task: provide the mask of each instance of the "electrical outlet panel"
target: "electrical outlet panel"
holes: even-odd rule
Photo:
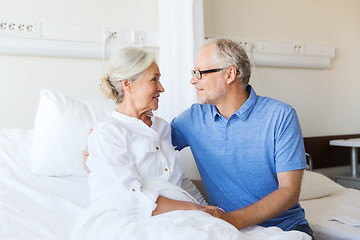
[[[145,40],[145,33],[144,31],[134,30],[132,32],[132,43],[137,44],[143,44]]]
[[[292,50],[293,48],[293,53],[296,54],[304,54],[305,50],[305,45],[303,44],[295,43],[294,45],[293,43],[293,47]]]
[[[254,46],[253,42],[249,41],[240,41],[240,45],[243,47],[246,52],[250,52],[252,51]]]
[[[0,17],[0,36],[15,37],[36,38],[40,38],[40,22],[37,22],[32,20],[17,18],[4,17]]]
[[[124,41],[123,30],[119,29],[112,28],[107,27],[109,28],[104,28],[104,32],[103,30],[104,35],[104,39],[105,39],[107,35],[105,34],[110,33],[110,35],[108,41],[109,43],[114,42],[115,42],[119,43]]]

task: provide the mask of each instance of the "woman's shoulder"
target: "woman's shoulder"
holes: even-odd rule
[[[169,122],[168,122],[164,119],[160,117],[156,116],[154,116],[153,115],[152,120],[155,121],[158,125],[165,126],[169,125]]]
[[[171,131],[170,130],[171,128],[169,122],[160,117],[154,116],[156,117],[152,117],[152,124],[151,128],[159,134],[161,135],[165,133],[166,134]]]
[[[128,131],[124,123],[112,117],[110,117],[98,123],[97,123],[94,128],[95,131],[99,133],[112,135],[122,134]]]

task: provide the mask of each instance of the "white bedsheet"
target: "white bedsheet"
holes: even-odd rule
[[[316,199],[300,201],[300,204],[305,210],[306,217],[310,225],[314,232],[314,236],[316,240],[353,240],[360,239],[360,191],[354,189],[346,188],[338,191],[328,196]]]
[[[29,169],[29,154],[31,143],[32,131],[26,131],[18,129],[11,130],[0,130],[0,223],[4,240],[14,240],[18,239],[35,240],[45,239],[58,240],[68,239],[72,227],[77,216],[83,208],[89,204],[89,196],[86,177],[41,177],[32,175]]]
[[[0,236],[5,240],[15,240],[19,239],[34,240],[68,240],[76,219],[89,204],[89,193],[86,177],[42,177],[31,174],[29,166],[29,154],[31,143],[32,130],[26,131],[18,129],[0,130]],[[229,224],[200,211],[176,211],[148,219],[140,220],[123,220],[112,214],[97,217],[94,221],[102,221],[105,225],[97,229],[89,229],[99,239],[104,239],[101,232],[107,232],[108,236],[105,240],[114,239],[204,239],[249,239],[253,240],[274,239],[280,240],[285,239],[293,240],[300,239],[310,239],[307,235],[296,231],[284,232],[277,228],[252,227],[239,231]]]

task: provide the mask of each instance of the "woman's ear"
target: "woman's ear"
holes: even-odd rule
[[[237,69],[233,66],[231,67],[229,67],[226,72],[225,75],[227,84],[231,84],[236,78],[237,73]]]
[[[123,91],[130,93],[131,93],[132,88],[132,84],[131,81],[130,81],[126,79],[121,81]]]

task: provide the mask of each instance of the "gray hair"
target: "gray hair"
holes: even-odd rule
[[[210,39],[205,41],[202,47],[203,48],[214,44],[216,48],[216,52],[213,59],[215,64],[220,64],[220,66],[228,67],[233,66],[237,69],[237,76],[236,76],[239,80],[239,82],[245,86],[247,86],[249,82],[251,74],[251,65],[250,60],[246,52],[238,42],[229,39],[219,38]]]
[[[113,54],[110,58],[108,62],[108,66],[109,72],[102,77],[101,80],[100,88],[106,97],[112,99],[118,103],[122,101],[123,97],[123,93],[121,81],[124,80],[128,80],[133,82],[137,80],[140,75],[155,61],[155,55],[140,48],[134,47],[126,47]]]

